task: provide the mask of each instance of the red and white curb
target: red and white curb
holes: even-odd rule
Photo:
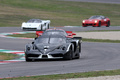
[[[0,64],[5,64],[18,62],[25,61],[24,52],[25,51],[18,51],[10,50],[0,49],[0,52],[8,53],[15,54],[19,55],[21,57],[19,59],[9,60],[0,60]],[[34,33],[36,32],[30,31],[28,32],[18,32],[4,33],[0,33],[0,37],[8,38],[19,39],[24,39],[35,40],[33,38],[29,38],[21,37],[12,37],[8,35],[21,34]]]
[[[16,54],[20,56],[20,58],[12,60],[0,60],[0,64],[5,64],[18,62],[25,61],[25,56],[24,58],[25,54],[24,56],[24,51],[16,51],[10,50],[0,49],[0,53],[1,52],[7,53]]]
[[[21,34],[34,33],[36,32],[30,31],[28,32],[17,32],[5,33],[0,33],[0,37],[10,38],[17,39],[28,39],[33,40],[33,38],[29,38],[21,37],[12,37],[8,35],[20,34]]]

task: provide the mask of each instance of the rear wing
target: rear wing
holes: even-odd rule
[[[43,31],[36,31],[36,37],[38,37],[42,35],[43,33]]]
[[[66,31],[66,33],[70,36],[77,35],[71,31]]]

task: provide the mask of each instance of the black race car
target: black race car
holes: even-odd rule
[[[25,57],[26,61],[31,61],[35,59],[58,59],[62,58],[63,59],[70,60],[74,58],[78,58],[78,59],[80,58],[81,46],[81,42],[82,38],[80,37],[68,38],[64,35],[57,34],[56,36],[56,34],[54,35],[50,34],[52,35],[42,35],[39,37],[33,42],[31,43],[33,44],[27,44],[25,48]]]

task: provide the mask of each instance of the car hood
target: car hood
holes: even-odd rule
[[[49,53],[49,52],[54,50],[63,45],[64,44],[47,44],[43,43],[45,44],[35,44],[36,48],[42,53],[45,54]]]

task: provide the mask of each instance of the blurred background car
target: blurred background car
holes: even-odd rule
[[[34,19],[30,19],[29,21],[25,22],[22,23],[21,29],[24,30],[42,30],[40,31],[44,30],[49,29],[50,25],[50,20],[46,20]]]
[[[104,26],[109,27],[110,25],[110,19],[104,16],[98,15],[94,15],[96,16],[92,16],[88,19],[83,20],[82,22],[82,26],[85,27],[89,26],[98,27]]]

